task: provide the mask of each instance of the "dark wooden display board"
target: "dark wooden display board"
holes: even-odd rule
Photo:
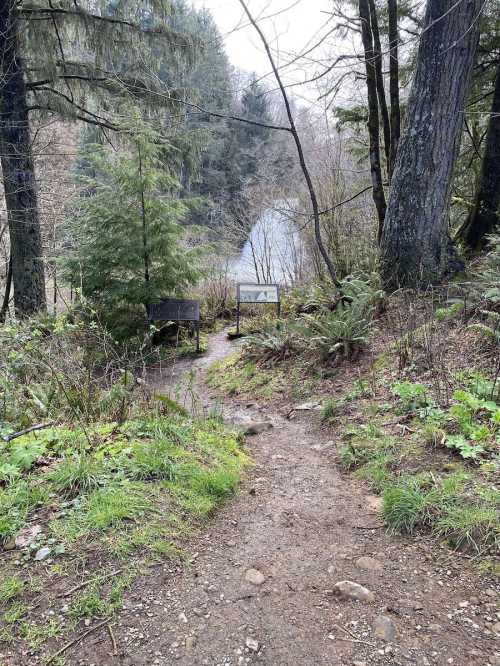
[[[194,322],[196,334],[196,339],[197,351],[200,352],[200,308],[199,301],[187,299],[177,299],[172,298],[168,299],[163,299],[156,303],[150,304],[148,308],[148,321],[168,320],[181,322],[184,321]]]

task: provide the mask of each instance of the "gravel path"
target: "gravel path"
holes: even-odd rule
[[[417,665],[500,666],[500,647],[495,639],[498,593],[492,581],[479,580],[467,561],[424,539],[405,540],[387,535],[376,513],[378,500],[339,473],[334,461],[334,443],[325,440],[314,412],[299,413],[295,420],[257,407],[229,402],[223,407],[226,418],[270,421],[274,427],[247,439],[247,448],[255,463],[238,496],[229,502],[191,545],[192,565],[180,569],[167,563],[140,577],[126,598],[125,607],[113,629],[119,654],[113,655],[106,630],[94,633],[66,659],[68,664],[123,665],[133,666],[178,664],[182,666],[260,664],[271,666],[334,666]],[[178,363],[175,374],[156,376],[154,381],[171,387],[193,369],[200,371],[196,384],[204,404],[210,403],[202,382],[203,371],[213,360],[224,357],[232,349],[223,332],[210,338],[210,352],[202,359]],[[348,579],[372,591],[373,600],[358,601],[334,595],[335,583]]]

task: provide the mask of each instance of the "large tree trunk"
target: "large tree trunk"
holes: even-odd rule
[[[365,60],[368,101],[368,122],[369,144],[369,154],[372,185],[372,195],[377,211],[379,226],[378,238],[380,238],[386,211],[386,203],[383,185],[380,155],[380,135],[376,77],[375,55],[372,36],[369,5],[367,0],[359,0],[359,15],[361,20],[362,38]]]
[[[494,93],[486,140],[485,151],[481,167],[474,206],[458,235],[469,250],[476,251],[482,248],[486,243],[486,236],[498,230],[500,222],[500,93],[500,59],[497,67]]]
[[[458,148],[465,101],[479,33],[478,16],[483,0],[466,0],[458,5],[455,0],[428,0],[425,20],[418,53],[416,70],[408,104],[406,129],[400,142],[381,242],[381,269],[384,286],[388,289],[403,287],[423,287],[440,282],[447,270],[449,254],[448,225],[448,211],[451,179]]]
[[[398,26],[398,17],[397,0],[388,0],[388,14],[389,52],[390,101],[390,157],[388,171],[388,178],[390,184],[395,164],[400,135],[400,122],[399,74],[398,41],[399,43]]]
[[[19,50],[19,27],[14,0],[4,0],[0,6],[0,154],[9,228],[13,280],[14,284],[14,305],[17,316],[24,317],[45,309],[46,305],[44,270],[42,258],[42,246],[37,203],[37,198],[26,97],[26,90]]]

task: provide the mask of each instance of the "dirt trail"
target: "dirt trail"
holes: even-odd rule
[[[237,497],[226,505],[192,545],[192,565],[182,569],[166,564],[139,579],[127,596],[124,610],[113,627],[119,654],[112,656],[108,634],[98,631],[68,657],[70,664],[119,665],[164,665],[176,663],[183,666],[257,664],[272,666],[354,666],[426,664],[500,666],[500,649],[490,628],[495,620],[495,592],[490,584],[479,587],[465,560],[458,560],[444,548],[430,555],[430,542],[388,537],[374,510],[375,498],[364,495],[360,488],[340,475],[333,460],[334,447],[326,441],[313,412],[307,412],[290,421],[282,415],[228,401],[224,409],[227,419],[244,413],[256,420],[269,419],[275,427],[248,439],[247,447],[256,464]],[[210,338],[210,353],[202,359],[178,364],[173,382],[193,367],[202,371],[215,359],[224,357],[232,349],[223,332]],[[331,593],[335,583],[346,579],[364,585],[375,594],[374,602],[341,600]],[[261,584],[252,584],[244,578],[251,567],[265,577]],[[394,629],[395,637],[387,642],[374,634],[377,621],[388,639]],[[209,398],[200,380],[198,386],[206,403]],[[363,561],[364,569],[358,561],[364,555],[373,559]]]

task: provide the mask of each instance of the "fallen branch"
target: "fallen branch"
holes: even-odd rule
[[[57,595],[57,598],[64,598],[69,596],[91,583],[96,579],[90,578],[72,588],[68,590]],[[100,580],[104,580],[108,578],[122,573],[122,569],[119,569],[99,577]]]
[[[112,643],[113,649],[112,657],[113,656],[117,656],[118,654],[117,645],[115,637],[110,624],[108,624],[107,627],[108,632]]]
[[[20,437],[31,432],[36,431],[50,427],[55,424],[52,422],[42,424],[37,424],[26,428],[20,431],[12,433],[2,436],[2,441],[9,442],[16,438]]]
[[[46,664],[50,664],[70,648],[80,642],[90,634],[109,623],[113,618],[109,617],[99,623],[71,641],[66,644],[59,650],[55,653],[47,660]]]

